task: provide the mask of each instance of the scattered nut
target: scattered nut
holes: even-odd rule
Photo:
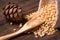
[[[14,23],[10,22],[10,26],[11,25]]]
[[[16,29],[13,29],[13,31],[16,31]]]
[[[21,28],[22,27],[22,23],[20,23],[19,27]]]

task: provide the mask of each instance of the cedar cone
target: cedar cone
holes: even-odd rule
[[[23,17],[22,15],[22,11],[21,7],[18,6],[13,3],[10,3],[6,5],[3,9],[4,12],[3,13],[8,21],[13,22],[21,22]]]

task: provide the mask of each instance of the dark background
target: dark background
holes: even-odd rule
[[[27,14],[37,11],[39,2],[39,0],[0,0],[0,36],[1,36],[14,32],[13,29],[14,28],[16,28],[18,31],[19,29],[18,25],[14,25],[12,26],[8,24],[10,23],[6,22],[6,18],[5,20],[2,10],[2,9],[7,3],[8,5],[8,2],[14,3],[19,5],[20,6],[21,6],[24,11],[24,14]],[[24,33],[12,39],[9,40],[60,40],[60,32],[59,31],[54,34],[49,36],[45,36],[41,38],[42,37],[35,38],[33,34],[32,33],[28,34],[26,34]],[[59,0],[58,1],[60,2]]]

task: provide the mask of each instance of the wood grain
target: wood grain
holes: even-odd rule
[[[16,25],[12,25],[14,26],[9,25],[9,23],[5,21],[7,20],[5,19],[2,11],[1,10],[7,3],[8,5],[8,2],[11,2],[17,4],[22,7],[22,8],[24,11],[24,13],[25,15],[33,12],[37,11],[38,6],[39,2],[39,0],[0,0],[0,32],[0,36],[14,32],[13,29],[13,28],[17,28],[15,29],[19,30],[19,27]],[[42,39],[41,37],[35,38],[33,34],[34,33],[26,34],[24,33],[14,38],[10,39],[11,40],[60,40],[60,32],[59,31],[57,32],[53,35],[48,36],[44,36]],[[58,1],[60,2],[59,0]],[[60,4],[59,3],[59,5],[60,5]]]

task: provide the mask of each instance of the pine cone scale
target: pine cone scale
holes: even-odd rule
[[[17,12],[17,8],[14,8],[13,11],[13,13],[16,13]]]
[[[13,9],[12,7],[9,11],[9,14],[13,13]]]
[[[10,5],[6,5],[5,10],[8,9],[9,9]]]

